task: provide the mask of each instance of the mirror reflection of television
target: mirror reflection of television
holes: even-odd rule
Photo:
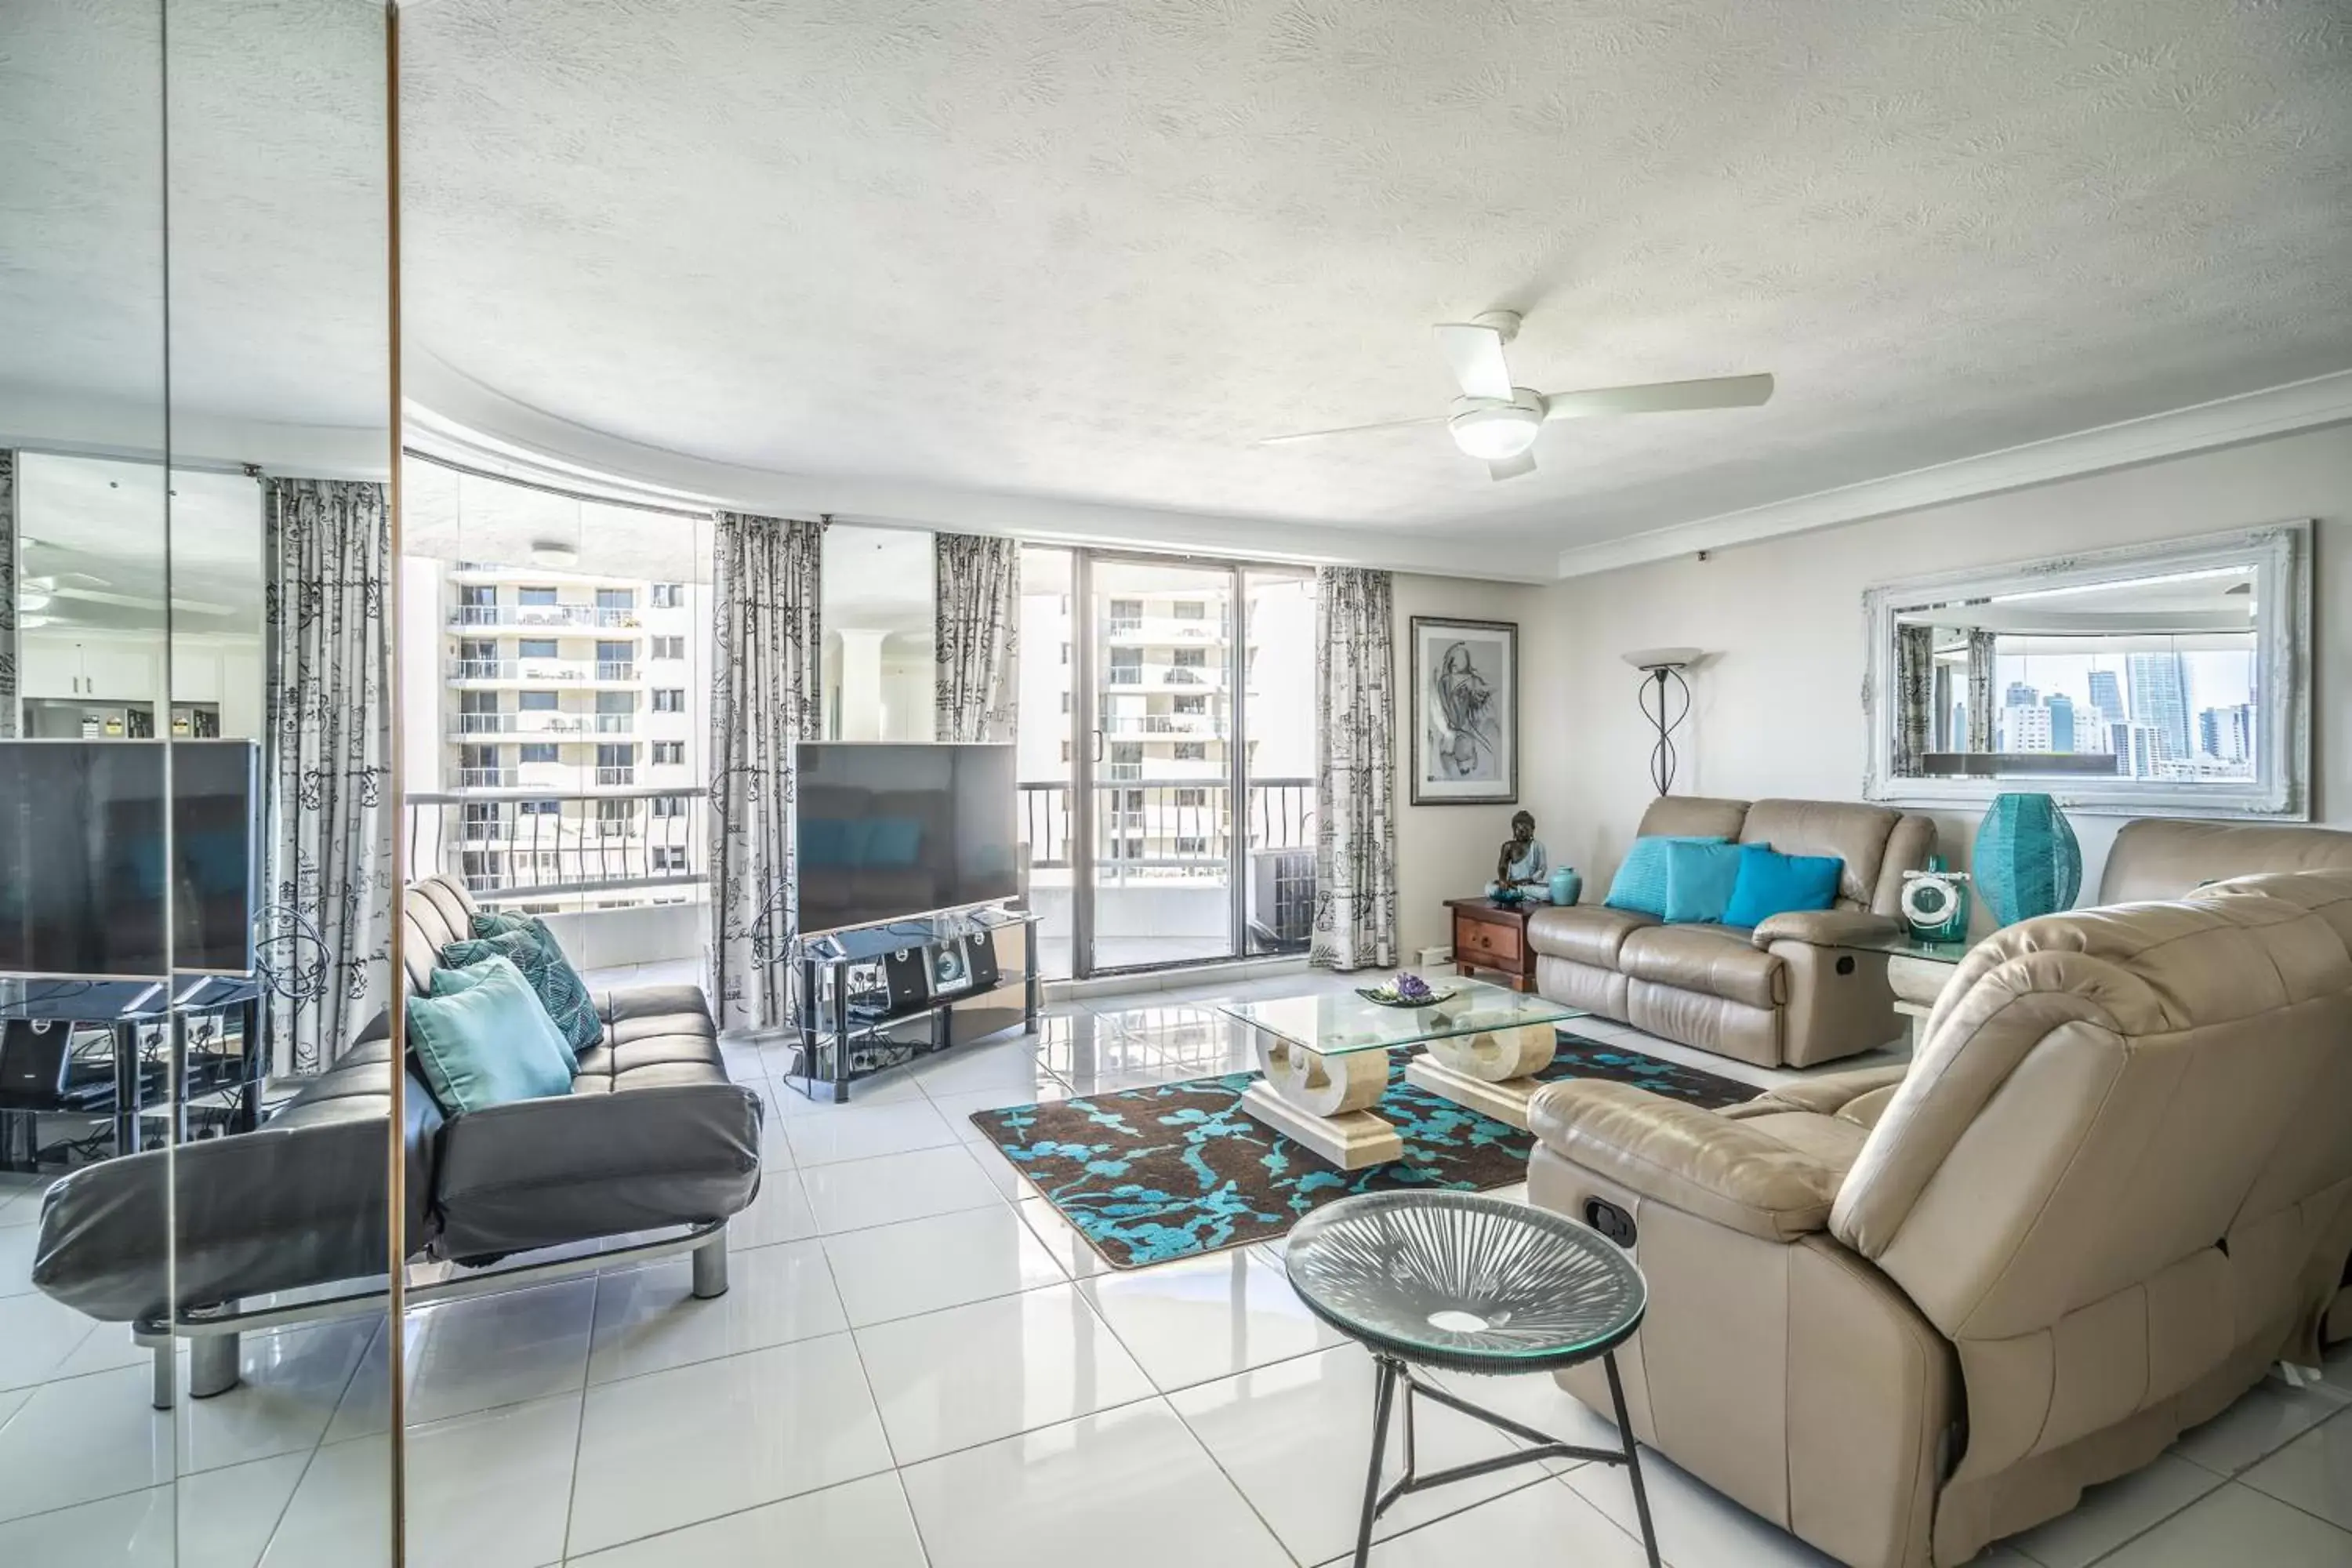
[[[1014,748],[1009,744],[808,742],[797,746],[795,832],[801,931],[813,934],[1001,900],[1018,893],[1015,839],[1016,801]]]
[[[0,741],[0,973],[57,976],[148,978],[176,971],[240,974],[252,971],[251,915],[257,879],[257,747],[248,741],[182,741],[170,743],[173,807],[167,851],[164,812],[165,742],[131,741]],[[173,910],[171,951],[166,952],[164,914]]]

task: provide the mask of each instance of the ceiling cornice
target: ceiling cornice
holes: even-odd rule
[[[1457,531],[1346,529],[1266,518],[1181,511],[958,488],[878,478],[796,475],[718,462],[620,439],[563,420],[486,387],[413,344],[404,356],[410,446],[483,468],[571,486],[612,499],[789,515],[827,514],[843,522],[1002,534],[1043,543],[1087,544],[1312,564],[1347,564],[1436,575],[1533,583],[1551,580],[1554,565],[1542,546],[1464,540]]]
[[[1563,578],[1591,574],[1686,554],[1802,532],[2318,427],[2352,421],[2352,370],[2267,389],[1624,537],[1566,548],[1558,554],[1557,574]]]

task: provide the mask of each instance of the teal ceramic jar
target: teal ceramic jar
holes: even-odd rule
[[[1581,877],[1573,868],[1562,867],[1553,871],[1549,879],[1549,889],[1551,903],[1558,907],[1567,907],[1575,905],[1581,894]]]

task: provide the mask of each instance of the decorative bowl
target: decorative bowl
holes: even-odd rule
[[[1378,1005],[1402,1008],[1420,1008],[1437,1005],[1452,998],[1459,988],[1438,989],[1431,987],[1416,976],[1402,975],[1381,985],[1357,988],[1358,994]],[[1401,988],[1406,981],[1418,989],[1409,990]]]

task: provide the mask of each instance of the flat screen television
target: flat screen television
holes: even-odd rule
[[[175,971],[245,975],[253,969],[251,924],[258,879],[257,747],[244,741],[176,741],[169,745],[172,806],[167,844],[164,742],[0,741],[0,973],[145,979]],[[169,952],[164,937],[166,907],[171,910]]]
[[[809,742],[797,745],[795,836],[799,886],[798,928],[807,935],[1009,899],[1017,893],[1015,761],[1011,744]]]

